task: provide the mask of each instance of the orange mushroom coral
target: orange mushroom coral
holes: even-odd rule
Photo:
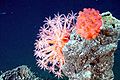
[[[86,9],[88,8],[84,8],[83,12],[81,11],[79,12],[79,16],[77,18],[76,26],[76,30],[77,34],[81,34],[79,35],[87,40],[90,40],[96,38],[96,35],[97,37],[100,31],[100,27],[102,26],[102,19],[101,15],[100,15],[98,10],[92,9],[90,8]]]

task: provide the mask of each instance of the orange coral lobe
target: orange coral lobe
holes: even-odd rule
[[[80,34],[80,36],[88,40],[96,38],[96,35],[97,37],[100,31],[100,27],[102,26],[102,18],[99,13],[99,11],[94,9],[88,8],[89,9],[85,8],[82,13],[80,10],[79,15],[77,18],[76,26],[76,30],[77,34]]]
[[[70,38],[70,34],[68,33],[64,35],[62,39],[62,40],[64,44],[68,42]]]
[[[61,40],[65,43],[67,43],[69,41],[69,37],[71,36],[63,36],[65,37]]]

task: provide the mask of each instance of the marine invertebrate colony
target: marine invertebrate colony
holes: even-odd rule
[[[96,35],[97,37],[100,31],[100,27],[102,26],[102,18],[98,10],[92,9],[90,8],[86,9],[88,8],[84,8],[83,12],[81,11],[79,12],[79,16],[77,18],[76,26],[76,30],[77,34],[80,34],[80,36],[88,40],[96,38]]]
[[[42,68],[46,69],[55,74],[59,77],[61,76],[61,70],[65,60],[64,59],[63,52],[62,54],[62,49],[67,42],[68,42],[70,37],[70,33],[74,27],[75,26],[75,22],[76,18],[75,15],[77,14],[71,14],[70,13],[66,16],[63,14],[59,15],[59,14],[54,16],[56,17],[52,19],[50,17],[45,20],[44,22],[46,22],[40,30],[39,37],[38,35],[38,40],[36,40],[35,47],[35,55],[37,59],[37,64]],[[95,9],[84,9],[84,12],[80,12],[78,18],[77,17],[76,29],[77,33],[81,35],[81,37],[83,37],[87,39],[94,38],[97,36],[100,29],[99,29],[101,25],[100,21],[101,17],[99,16],[99,12],[94,10]],[[91,29],[92,28],[94,29]]]
[[[63,46],[64,48],[65,43],[67,43],[69,39],[71,30],[72,30],[73,26],[71,24],[74,22],[75,16],[72,12],[72,14],[68,14],[66,17],[64,14],[59,15],[59,14],[54,16],[56,17],[52,19],[50,17],[45,20],[44,22],[47,22],[42,26],[44,27],[41,27],[40,31],[38,38],[38,40],[36,40],[35,47],[35,55],[37,59],[37,64],[42,68],[49,70],[49,71],[54,73],[55,74],[57,75],[55,76],[61,77],[61,72],[62,66],[64,63],[64,57],[62,51]]]

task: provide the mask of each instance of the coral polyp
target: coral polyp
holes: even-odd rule
[[[43,27],[41,27],[40,32],[38,35],[38,40],[36,40],[35,47],[35,54],[37,61],[38,66],[45,69],[49,70],[49,71],[54,73],[55,75],[56,73],[56,76],[60,77],[62,76],[61,71],[63,65],[65,60],[64,61],[64,57],[62,51],[63,46],[64,48],[65,43],[67,43],[68,42],[70,37],[70,33],[73,27],[73,25],[70,25],[74,22],[75,16],[75,14],[71,13],[73,14],[68,14],[66,17],[64,14],[60,15],[55,15],[55,16],[52,20],[49,16],[49,18],[46,18],[45,22],[44,20],[45,24],[44,23]]]
[[[102,26],[102,18],[98,10],[92,9],[90,8],[86,9],[88,8],[84,8],[83,12],[81,11],[79,12],[79,16],[77,18],[76,26],[76,30],[77,34],[80,34],[80,36],[88,40],[96,38],[96,35],[97,37],[100,31],[100,27]]]

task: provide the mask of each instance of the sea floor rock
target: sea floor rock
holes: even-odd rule
[[[42,79],[41,79],[35,76],[30,70],[27,66],[23,65],[21,66],[20,66],[14,69],[6,71],[7,72],[2,73],[2,75],[0,75],[0,80],[44,80]]]
[[[74,29],[73,32],[71,34],[69,42],[65,45],[63,49],[63,53],[65,58],[65,63],[62,70],[65,75],[69,77],[69,80],[112,80],[114,79],[114,75],[112,70],[114,63],[114,53],[117,48],[119,38],[120,34],[120,21],[118,19],[114,18],[110,12],[107,12],[102,14],[103,21],[103,25],[100,33],[95,39],[91,40],[86,40],[82,38],[78,35],[76,33]]]

